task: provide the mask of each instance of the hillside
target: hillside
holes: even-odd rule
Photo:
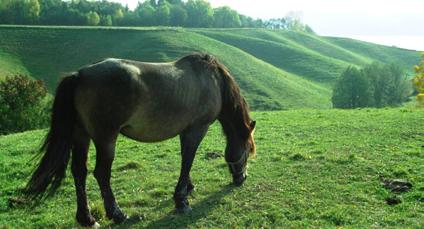
[[[255,136],[257,147],[257,157],[249,161],[249,176],[245,184],[239,189],[229,185],[231,178],[223,156],[225,141],[217,124],[213,126],[199,148],[191,174],[196,190],[190,199],[193,210],[191,215],[181,216],[172,213],[173,205],[172,194],[178,178],[180,165],[179,143],[177,138],[164,142],[152,144],[141,143],[120,137],[112,173],[112,185],[121,208],[131,217],[121,228],[337,228],[422,228],[424,224],[424,181],[422,176],[424,172],[424,133],[421,127],[424,110],[404,109],[368,109],[344,111],[335,110],[308,110],[273,112],[254,112],[253,117],[258,121]],[[5,136],[0,136],[0,212],[0,228],[70,228],[76,226],[74,218],[76,207],[74,186],[70,170],[57,195],[32,208],[19,198],[17,189],[23,187],[34,164],[31,160],[46,132],[41,130]],[[115,228],[111,221],[106,220],[98,187],[92,175],[95,163],[95,148],[91,145],[90,154],[88,184],[89,202],[94,215],[102,226]],[[404,193],[392,193],[383,187],[382,181],[396,178],[408,180],[413,185],[411,191]],[[396,196],[403,202],[393,206],[386,204],[386,198]],[[219,158],[208,157],[211,153]]]
[[[328,38],[302,33],[261,29],[194,29],[172,28],[112,28],[90,27],[28,27],[0,26],[0,74],[19,72],[27,73],[36,78],[44,80],[52,92],[59,77],[84,65],[109,57],[124,58],[154,62],[171,61],[195,51],[207,52],[216,56],[228,67],[239,83],[252,108],[258,110],[267,110],[301,108],[330,108],[331,86],[340,73],[349,65],[361,66],[372,61],[397,62],[408,68],[418,61],[418,52],[409,51],[345,39]]]

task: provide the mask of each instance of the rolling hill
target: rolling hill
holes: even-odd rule
[[[28,74],[35,78],[44,80],[52,92],[59,77],[82,66],[108,57],[123,58],[154,62],[171,61],[195,51],[208,52],[218,57],[230,70],[240,85],[252,108],[256,110],[268,110],[302,108],[330,108],[331,86],[340,73],[349,65],[360,66],[376,61],[399,63],[407,69],[419,60],[418,52],[383,46],[348,39],[324,37],[304,33],[261,29],[194,29],[172,28],[116,28],[88,27],[56,27],[0,26],[0,75],[19,73]]]

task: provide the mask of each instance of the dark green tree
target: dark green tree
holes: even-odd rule
[[[173,4],[175,5],[171,5],[170,12],[170,25],[175,26],[184,26],[186,23],[188,16],[187,12],[184,7],[180,4]]]
[[[333,107],[338,108],[342,108],[347,109],[351,108],[366,107],[370,105],[372,94],[369,81],[365,76],[364,72],[359,70],[354,67],[348,67],[342,74],[338,81],[336,83],[333,89],[333,94],[332,99]]]
[[[161,26],[169,25],[171,16],[171,13],[170,4],[165,1],[159,3],[155,12],[156,21],[156,25],[163,25]]]
[[[365,67],[363,71],[365,75],[370,81],[370,85],[373,97],[373,102],[372,106],[376,107],[395,106],[399,105],[407,100],[408,96],[412,93],[412,89],[404,71],[400,67],[393,64],[385,65],[378,63],[373,63]]]
[[[186,6],[186,10],[188,15],[187,24],[188,27],[211,27],[213,23],[213,20],[214,12],[209,2],[202,0],[188,0],[188,1],[185,6]]]
[[[139,22],[136,24],[141,25],[147,26],[158,25],[156,24],[155,15],[156,11],[154,7],[150,4],[152,3],[145,1],[147,2],[141,3],[140,2],[135,10],[136,15],[137,14]]]
[[[226,28],[224,27],[234,28],[241,27],[241,21],[239,16],[237,12],[226,6],[222,7],[221,7],[214,9],[214,22],[213,27]]]
[[[97,13],[97,12],[90,11],[87,15],[87,24],[91,26],[95,26],[99,24],[100,22],[100,17]]]

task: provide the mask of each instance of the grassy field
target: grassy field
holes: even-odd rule
[[[8,75],[19,74],[23,74],[27,75],[29,74],[27,70],[19,59],[6,53],[2,53],[0,49],[0,80],[4,77]]]
[[[249,102],[255,110],[276,110],[298,108],[330,108],[331,86],[342,71],[349,65],[362,66],[373,61],[400,63],[405,69],[409,69],[420,60],[418,52],[345,39],[328,38],[304,33],[261,29],[211,29],[155,28],[115,28],[93,27],[5,26],[0,26],[0,74],[14,73],[18,69],[46,82],[52,92],[55,87],[59,77],[84,65],[109,57],[126,58],[153,62],[170,61],[195,51],[208,52],[218,57],[228,67],[236,78]]]
[[[138,143],[121,137],[117,149],[117,154],[113,169],[112,184],[119,203],[131,218],[120,227],[105,219],[98,188],[94,179],[90,174],[88,181],[88,190],[91,208],[100,225],[121,228],[133,226],[140,228],[301,228],[310,227],[333,228],[337,227],[356,228],[380,228],[385,227],[424,228],[424,132],[422,128],[424,109],[403,108],[399,109],[367,109],[347,111],[339,110],[303,110],[272,112],[254,112],[253,116],[257,121],[256,139],[257,143],[257,157],[249,161],[249,178],[241,188],[235,188],[229,185],[231,178],[223,157],[209,158],[208,154],[223,155],[224,139],[217,124],[212,127],[199,149],[192,171],[192,176],[196,190],[190,200],[194,209],[190,215],[173,215],[172,193],[179,174],[180,157],[178,139],[155,144]],[[23,187],[35,162],[28,162],[35,152],[46,131],[42,130],[0,137],[0,228],[52,227],[67,228],[76,226],[74,218],[76,205],[73,182],[70,176],[66,178],[62,187],[54,197],[33,208],[19,202],[18,188]],[[383,187],[382,181],[395,178],[405,179],[412,183],[412,190],[405,193],[392,193]],[[386,203],[386,198],[394,196],[401,200],[400,204],[391,206]],[[93,171],[95,153],[91,147],[89,167]]]

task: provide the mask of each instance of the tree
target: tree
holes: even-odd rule
[[[91,11],[87,14],[87,24],[91,26],[95,26],[99,24],[100,20],[100,16],[95,12]]]
[[[171,6],[170,17],[170,25],[175,26],[184,26],[186,23],[188,16],[187,12],[181,4],[175,4]]]
[[[424,107],[424,53],[421,55],[423,59],[419,64],[419,65],[414,66],[414,68],[416,75],[413,79],[413,83],[415,87],[418,92],[417,96],[417,100],[419,104],[419,106]]]
[[[384,66],[386,74],[384,78],[386,82],[388,90],[387,97],[387,101],[389,106],[396,106],[400,105],[405,102],[411,93],[411,87],[410,82],[407,78],[405,73],[403,69],[398,66],[394,64],[391,64]]]
[[[377,63],[373,63],[360,70],[350,67],[344,72],[334,86],[332,101],[334,107],[341,108],[351,108],[372,106],[373,107],[398,106],[407,101],[408,97],[411,93],[411,88],[405,74],[401,68],[393,64],[385,65]]]
[[[139,25],[143,25],[148,26],[155,25],[155,17],[154,19],[156,9],[150,4],[152,3],[145,1],[147,2],[141,3],[140,2],[135,10],[135,14],[136,13],[140,21],[139,22],[138,21]]]
[[[120,24],[124,17],[124,13],[123,13],[122,9],[119,9],[115,10],[115,11],[112,18],[113,18],[113,24],[118,25]]]
[[[0,83],[0,134],[5,134],[39,128],[47,126],[49,117],[47,110],[50,105],[47,99],[47,90],[45,87],[43,82],[38,80],[33,80],[28,77],[21,75],[13,77],[7,77],[2,81]]]
[[[188,15],[187,26],[190,27],[211,27],[211,26],[213,22],[214,11],[209,2],[202,0],[188,0],[188,1],[185,6],[186,6],[186,10]]]
[[[170,8],[169,3],[165,2],[161,3],[159,3],[157,8],[155,18],[156,16],[156,21],[157,25],[169,25],[170,19]]]
[[[241,21],[239,16],[237,12],[226,6],[222,7],[221,7],[214,9],[214,27],[225,28],[234,28],[241,27]]]
[[[354,67],[348,67],[342,74],[338,81],[336,83],[333,90],[332,102],[334,107],[339,108],[353,108],[364,107],[369,106],[370,103],[371,93],[368,79],[365,76],[363,72]]]
[[[40,13],[40,4],[38,0],[27,0],[26,2],[25,0],[24,9],[25,21],[30,24],[35,24],[37,21],[39,17]]]
[[[399,105],[406,101],[411,92],[410,84],[406,77],[406,75],[400,67],[393,64],[385,65],[377,63],[373,63],[367,66],[363,70],[365,75],[370,81],[371,85],[371,89],[373,96],[372,106],[376,107],[395,106]]]
[[[112,16],[111,15],[107,15],[105,16],[101,16],[100,20],[100,24],[104,26],[112,26],[113,24]]]
[[[40,10],[40,3],[36,0],[2,0],[0,3],[0,23],[13,24],[35,24],[39,18]]]

